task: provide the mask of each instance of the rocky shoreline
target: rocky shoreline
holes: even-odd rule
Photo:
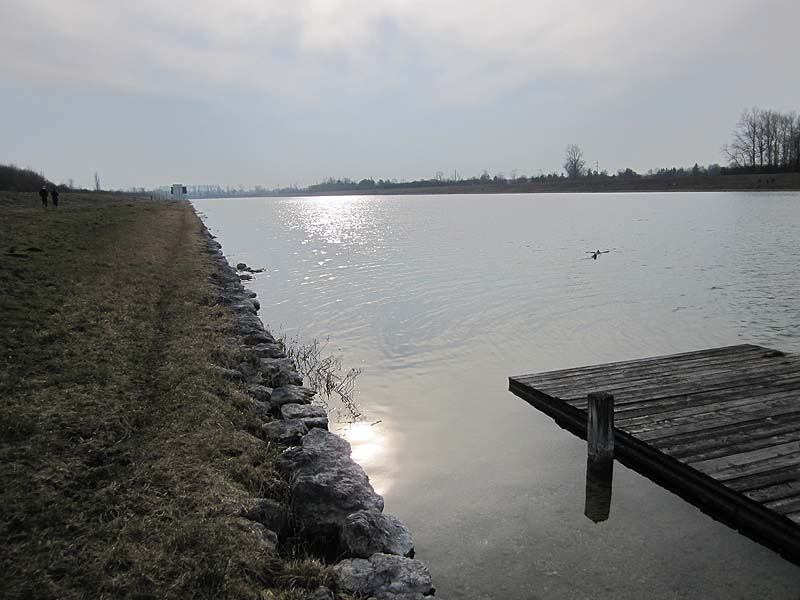
[[[276,461],[276,468],[289,485],[292,500],[286,505],[270,499],[259,499],[241,511],[241,515],[249,520],[257,533],[277,551],[289,536],[303,538],[311,550],[333,565],[335,588],[321,587],[308,596],[309,600],[331,600],[341,593],[379,600],[420,600],[434,597],[430,570],[415,558],[412,537],[406,526],[397,518],[383,513],[384,501],[373,489],[365,472],[351,457],[351,448],[346,440],[328,431],[328,418],[325,408],[312,402],[316,391],[303,386],[303,378],[281,344],[264,326],[257,314],[261,306],[254,293],[241,284],[257,271],[240,262],[234,270],[222,252],[222,248],[204,226],[205,249],[218,266],[211,278],[218,289],[216,303],[228,306],[233,312],[235,335],[248,350],[248,358],[234,369],[218,366],[213,367],[224,378],[240,383],[252,399],[255,412],[264,421],[261,428],[265,442],[287,446]]]

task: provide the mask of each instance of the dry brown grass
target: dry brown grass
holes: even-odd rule
[[[331,576],[316,560],[283,560],[270,551],[231,509],[258,495],[282,500],[288,491],[271,466],[275,451],[257,437],[258,423],[248,400],[237,387],[210,372],[210,362],[238,361],[237,348],[229,345],[230,313],[202,301],[215,293],[207,279],[215,267],[202,250],[199,221],[186,203],[135,201],[127,197],[63,194],[58,210],[43,211],[34,194],[0,194],[0,478],[0,562],[3,598],[299,598]]]

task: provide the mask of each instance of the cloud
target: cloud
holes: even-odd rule
[[[329,96],[371,95],[413,86],[434,98],[456,102],[492,97],[545,78],[605,75],[619,80],[632,72],[675,69],[702,51],[713,52],[718,34],[747,21],[756,7],[753,2],[706,1],[700,11],[694,2],[632,2],[625,0],[559,2],[554,0],[477,2],[414,0],[309,0],[296,2],[241,0],[141,0],[130,4],[97,0],[5,0],[0,13],[4,27],[0,42],[0,70],[35,81],[96,85],[160,93],[212,93],[221,86],[273,94],[291,102],[316,100],[321,89]]]
[[[311,181],[316,177],[371,174],[396,177],[429,175],[432,168],[479,174],[482,169],[559,169],[564,146],[575,141],[610,168],[714,161],[741,108],[752,104],[784,110],[797,109],[800,85],[795,77],[795,24],[800,16],[798,0],[671,0],[572,0],[475,0],[169,0],[1,0],[0,9],[0,107],[18,118],[7,127],[4,151],[14,161],[29,161],[71,176],[80,169],[79,160],[107,160],[98,166],[109,181],[133,177],[115,165],[123,160],[155,178],[163,170],[172,179],[179,163],[185,178],[203,179],[214,168],[233,181]],[[53,131],[84,146],[66,155],[47,142]],[[160,150],[150,140],[168,138],[174,142]]]

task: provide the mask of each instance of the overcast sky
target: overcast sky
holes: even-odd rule
[[[422,178],[440,171],[470,176],[487,171],[526,174],[560,170],[566,145],[579,144],[590,162],[610,171],[723,162],[719,150],[745,106],[800,111],[800,47],[798,43],[799,0],[605,0],[485,0],[1,0],[0,7],[0,162],[34,167],[55,181],[88,184],[97,170],[105,187],[154,186],[174,181],[228,185],[306,185],[329,177]]]

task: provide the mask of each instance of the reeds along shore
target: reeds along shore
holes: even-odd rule
[[[202,224],[187,203],[138,201],[126,196],[62,194],[59,210],[44,211],[35,194],[0,194],[0,393],[3,399],[0,417],[0,565],[4,598],[303,598],[322,585],[331,586],[331,571],[320,562],[304,557],[301,545],[280,557],[242,512],[256,497],[287,503],[288,487],[272,466],[278,449],[261,440],[260,421],[241,386],[220,376],[212,365],[236,366],[242,359],[240,346],[231,342],[232,312],[211,300],[217,292],[209,278],[217,268],[203,248]]]

